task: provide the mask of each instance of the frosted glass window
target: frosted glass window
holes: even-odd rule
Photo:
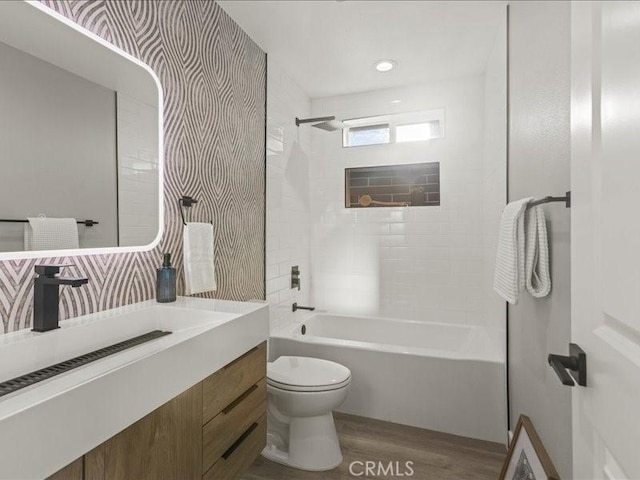
[[[396,143],[404,142],[421,141],[433,139],[441,137],[440,126],[440,121],[430,121],[428,122],[404,125],[398,125],[396,128]]]
[[[379,124],[377,125],[369,125],[358,127],[353,127],[349,128],[343,146],[347,147],[386,144],[390,142],[390,129],[388,124]]]

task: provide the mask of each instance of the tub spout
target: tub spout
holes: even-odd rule
[[[315,307],[298,306],[298,304],[297,303],[293,303],[292,307],[292,311],[295,312],[298,310],[303,310],[314,311],[315,309]]]

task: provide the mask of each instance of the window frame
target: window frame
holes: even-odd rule
[[[423,126],[424,125],[428,126],[431,131],[431,124],[437,123],[439,129],[441,127],[441,123],[437,120],[424,120],[417,122],[405,123],[399,124],[401,123],[396,124],[394,128],[395,143],[408,143],[419,142],[423,141],[436,140],[441,138],[441,136],[410,140],[398,140],[398,129],[405,127]]]
[[[345,141],[349,139],[350,133],[355,130],[363,131],[367,129],[376,130],[383,130],[385,126],[388,131],[388,141],[384,142],[352,145],[347,146],[350,147],[369,146],[378,145],[388,145],[392,140],[391,136],[393,129],[391,125],[387,122],[382,123],[376,123],[364,125],[355,125],[343,130],[347,132],[343,136],[343,147],[345,147]]]
[[[445,139],[445,108],[438,108],[436,109],[425,110],[410,112],[396,113],[348,119],[343,120],[343,123],[347,125],[342,132],[342,148],[352,148],[382,146],[400,143],[407,144]],[[388,124],[389,128],[389,142],[363,145],[348,145],[350,128],[355,128],[379,125]],[[399,142],[396,139],[396,130],[398,126],[403,126],[433,122],[438,121],[440,132],[439,137],[422,140]]]

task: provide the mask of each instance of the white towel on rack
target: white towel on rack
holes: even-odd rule
[[[24,227],[24,247],[26,251],[31,251],[67,249],[75,249],[79,248],[79,241],[77,221],[73,218],[60,218],[30,217]]]
[[[526,210],[526,226],[525,267],[526,289],[533,297],[538,298],[544,297],[550,293],[551,289],[551,282],[549,266],[549,252],[547,234],[546,221],[544,211],[541,206],[536,206]]]
[[[508,302],[515,305],[518,301],[519,292],[525,285],[525,227],[524,218],[527,205],[533,198],[529,197],[507,204],[502,212],[494,277],[494,290]]]
[[[184,226],[183,233],[184,257],[185,287],[187,295],[211,291],[215,291],[217,287],[215,275],[214,256],[214,238],[213,225],[206,223],[188,223]]]

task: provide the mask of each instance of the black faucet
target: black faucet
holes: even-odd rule
[[[297,303],[293,303],[292,307],[292,311],[295,312],[298,310],[303,310],[314,311],[315,309],[315,307],[310,307],[300,306],[299,307]]]
[[[33,331],[40,332],[45,332],[59,328],[59,285],[66,285],[77,287],[88,283],[88,278],[62,278],[57,276],[62,268],[73,265],[35,265],[35,272],[39,275],[35,278],[34,285]]]

